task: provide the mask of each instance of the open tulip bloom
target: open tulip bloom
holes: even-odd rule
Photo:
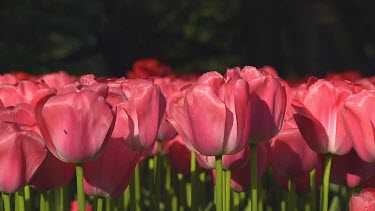
[[[199,210],[238,210],[374,210],[375,166],[375,77],[363,77],[357,72],[328,74],[323,80],[315,77],[298,79],[288,83],[278,76],[276,70],[271,67],[256,68],[251,66],[228,68],[223,75],[214,71],[200,75],[194,74],[179,76],[173,73],[170,66],[152,59],[138,61],[126,78],[106,78],[93,75],[71,76],[63,71],[37,76],[20,72],[8,73],[0,76],[0,189],[3,201],[0,205],[0,209],[5,211],[58,210],[107,210]],[[320,186],[321,196],[317,197]],[[72,180],[75,174],[77,181]]]

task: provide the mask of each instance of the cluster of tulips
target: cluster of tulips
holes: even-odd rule
[[[224,75],[214,71],[199,75],[174,76],[169,66],[152,59],[139,60],[126,77],[118,78],[95,77],[94,75],[72,76],[63,71],[37,76],[16,72],[0,75],[0,189],[3,198],[0,208],[4,210],[81,210],[231,210],[375,210],[375,168],[375,77],[365,78],[353,71],[340,74],[329,74],[323,79],[312,77],[291,81],[282,80],[271,67],[256,68],[251,66],[228,68]]]

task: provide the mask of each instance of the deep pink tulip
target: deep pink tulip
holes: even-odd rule
[[[238,152],[243,149],[247,142],[250,130],[250,119],[251,109],[248,83],[240,77],[238,73],[232,70],[228,70],[225,77],[216,72],[210,72],[203,75],[198,79],[196,84],[186,90],[186,94],[178,93],[173,96],[170,102],[167,113],[169,122],[173,125],[188,147],[202,155],[209,156],[216,156],[226,154],[233,154]]]
[[[62,161],[57,158],[51,153],[48,150],[46,157],[40,166],[35,173],[33,177],[29,183],[30,186],[37,190],[42,192],[46,191],[65,186],[71,181],[74,176],[75,170],[75,164],[71,163],[67,163]]]
[[[297,113],[293,115],[300,131],[310,148],[316,152],[324,154],[329,153],[340,155],[348,153],[352,147],[352,145],[346,131],[343,119],[340,112],[344,99],[353,92],[353,86],[347,83],[339,81],[333,82],[321,79],[307,87],[307,92],[301,100],[293,100],[292,105]]]
[[[360,193],[355,195],[350,198],[349,207],[351,211],[375,211],[375,189],[371,188],[367,188],[360,191]]]
[[[0,122],[0,191],[10,193],[15,192],[26,185],[27,185],[34,174],[45,158],[47,151],[41,137],[31,130],[22,130],[16,123]]]
[[[121,141],[114,139],[110,139],[107,145],[106,145],[102,154],[97,160],[89,162],[83,163],[84,173],[84,190],[87,195],[95,195],[113,198],[117,198],[124,192],[126,188],[129,184],[132,177],[134,173],[135,167],[137,163],[140,156],[140,151],[133,151]]]
[[[281,128],[285,113],[288,104],[289,86],[281,79],[270,74],[264,70],[258,70],[254,67],[246,66],[242,70],[239,68],[233,68],[233,70],[239,72],[242,78],[248,82],[250,87],[251,107],[251,127],[249,143],[256,143],[268,141],[278,133]]]
[[[375,121],[375,90],[370,91],[364,90],[359,93],[352,95],[345,100],[343,115],[346,124],[347,130],[354,148],[361,159],[368,162],[372,162],[375,161],[375,127],[374,129]]]
[[[272,138],[268,146],[268,151],[269,159],[273,168],[278,175],[285,176],[292,178],[297,178],[307,174],[320,165],[320,160],[318,154],[310,149],[303,138],[295,123],[293,118],[289,118],[289,119],[285,121],[283,126],[279,134]]]
[[[131,119],[134,131],[134,138],[124,141],[133,149],[138,150],[146,150],[152,146],[156,139],[160,124],[162,120],[165,111],[166,103],[165,98],[162,94],[159,87],[151,82],[147,80],[141,79],[133,79],[129,80],[125,80],[122,84],[122,88],[127,98],[128,98],[125,104],[122,105]]]
[[[15,84],[20,80],[18,79],[14,76],[14,75],[10,73],[5,73],[7,74],[0,75],[0,85],[3,84]]]
[[[112,132],[114,119],[114,115],[112,111],[109,107],[104,98],[94,91],[87,90],[77,91],[43,98],[37,105],[36,110],[36,118],[47,147],[56,157],[65,162],[79,163],[95,159],[99,154],[106,143],[109,136]]]
[[[178,173],[181,173],[185,175],[190,175],[190,174],[191,152],[189,148],[188,149],[180,136],[176,136],[175,138],[167,142],[171,142],[169,148],[168,156],[169,162],[171,169]]]
[[[346,186],[353,188],[358,186],[367,179],[374,173],[375,167],[375,163],[369,163],[365,162],[358,157],[357,153],[352,149],[348,154],[344,155],[333,155],[332,160],[331,172],[330,177],[330,181],[333,183]]]

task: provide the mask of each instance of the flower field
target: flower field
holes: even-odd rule
[[[0,210],[32,211],[75,210],[226,210],[309,210],[375,210],[375,149],[375,76],[363,77],[359,72],[327,73],[326,78],[309,77],[291,80],[285,80],[279,77],[276,70],[268,66],[258,68],[250,66],[229,68],[222,74],[214,70],[201,75],[176,75],[168,65],[153,59],[144,59],[135,63],[132,71],[122,78],[100,77],[91,74],[78,76],[70,75],[63,71],[40,75],[32,75],[22,72],[10,72],[0,76],[0,191],[2,195]]]

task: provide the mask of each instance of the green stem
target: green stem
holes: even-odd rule
[[[106,211],[111,211],[111,206],[112,208],[111,203],[111,202],[110,198],[105,198],[105,201]]]
[[[238,211],[240,207],[240,193],[234,191],[233,194],[233,209],[231,210],[235,211]]]
[[[214,157],[216,158],[216,211],[222,211],[223,209],[223,185],[222,187],[223,181],[222,182],[223,178],[222,162],[222,158],[223,157],[219,156]]]
[[[197,210],[198,205],[197,201],[199,194],[197,191],[197,181],[198,177],[197,173],[196,164],[195,154],[192,150],[191,152],[191,164],[190,166],[191,176],[190,180],[191,178],[191,210]]]
[[[294,179],[290,178],[289,177],[288,184],[288,210],[293,211],[296,209],[296,205],[295,190],[295,183]]]
[[[103,197],[99,196],[97,198],[97,203],[96,210],[98,211],[102,211],[103,209],[103,200],[104,202]]]
[[[258,188],[257,173],[257,145],[255,144],[251,144],[251,197],[252,211],[256,211],[258,210],[257,205],[258,200],[257,199]]]
[[[140,173],[139,164],[136,165],[136,166],[134,175],[130,184],[130,210],[139,211],[141,210],[140,203],[140,177],[139,179]]]
[[[46,211],[46,206],[47,194],[46,192],[42,192],[40,195],[40,211]]]
[[[76,166],[76,171],[77,189],[77,195],[79,206],[79,211],[85,211],[85,196],[83,184],[83,167],[82,163],[77,163]]]
[[[232,210],[230,209],[231,207],[230,205],[231,201],[230,203],[231,195],[231,185],[230,187],[231,179],[231,172],[228,170],[224,170],[225,174],[225,187],[224,185],[225,191],[224,189],[225,195],[225,210]]]
[[[162,157],[161,153],[162,149],[162,145],[161,142],[158,142],[157,145],[157,155],[154,157],[155,161],[154,176],[154,180],[155,196],[156,200],[154,200],[154,210],[160,210],[161,198],[161,185],[162,161]]]
[[[30,188],[27,184],[24,188],[25,202],[25,207],[26,211],[31,211],[31,201],[30,192]]]
[[[130,189],[129,187],[127,188],[126,189],[123,195],[123,201],[124,205],[123,203],[124,210],[128,210],[128,209],[130,202]]]
[[[329,185],[330,173],[332,157],[332,154],[327,154],[325,159],[325,163],[323,177],[323,184],[322,199],[322,203],[321,208],[322,206],[322,211],[328,211],[328,207],[329,191]]]
[[[186,193],[185,189],[186,187],[184,183],[184,178],[183,174],[179,173],[178,174],[177,176],[178,180],[178,192],[179,210],[183,210],[186,206],[186,200],[185,191]]]
[[[317,198],[316,193],[316,171],[315,169],[310,172],[310,210],[316,210],[316,201],[317,203],[316,196]]]
[[[18,192],[17,199],[18,205],[17,209],[18,207],[18,211],[25,211],[25,196],[24,189],[20,189]]]
[[[10,193],[2,193],[2,196],[4,208],[5,211],[11,211],[10,198]]]

